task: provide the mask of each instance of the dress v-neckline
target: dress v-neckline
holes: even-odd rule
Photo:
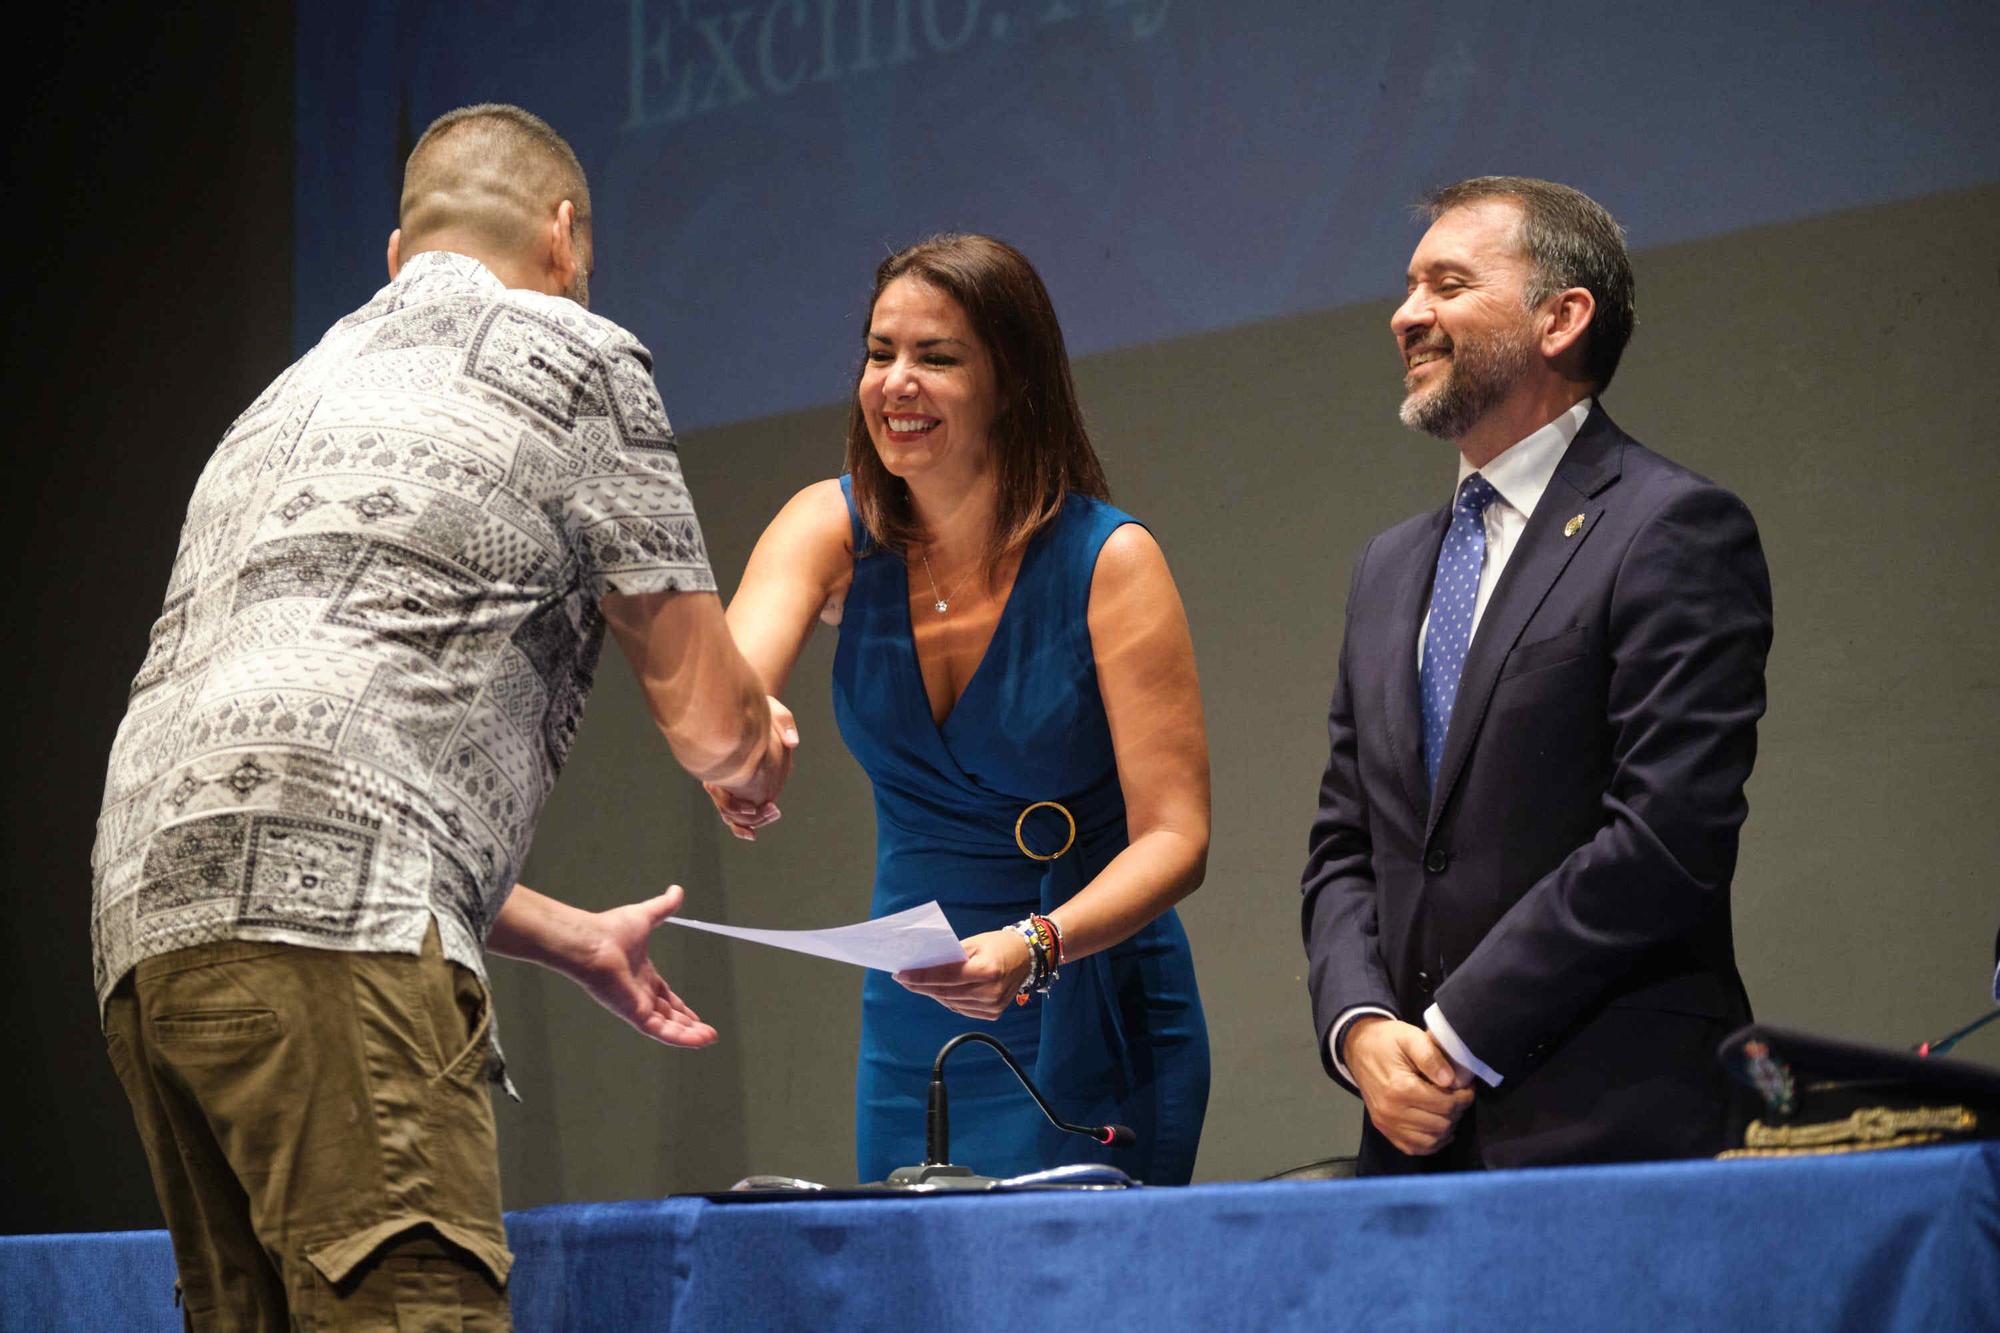
[[[1047,534],[1043,531],[1031,538],[1018,566],[992,631],[976,665],[941,720],[932,713],[930,698],[924,680],[921,657],[918,652],[911,609],[911,593],[908,561],[901,561],[903,590],[900,600],[903,613],[907,659],[915,677],[914,684],[924,715],[941,739],[948,726],[958,715],[966,699],[979,684],[995,644],[1007,627],[1021,585]]]

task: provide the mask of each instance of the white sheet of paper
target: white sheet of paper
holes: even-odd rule
[[[730,926],[675,916],[668,919],[672,924],[886,971],[897,971],[962,961],[967,956],[935,900],[891,915],[844,926],[814,930],[783,930]]]

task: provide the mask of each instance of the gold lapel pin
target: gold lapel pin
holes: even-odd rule
[[[1574,537],[1584,526],[1587,517],[1583,514],[1578,514],[1567,521],[1563,530],[1563,535],[1567,538]]]

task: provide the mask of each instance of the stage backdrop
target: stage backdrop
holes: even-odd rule
[[[378,285],[403,154],[431,116],[468,101],[511,99],[543,113],[576,143],[596,195],[597,306],[650,344],[725,589],[767,516],[797,487],[834,472],[871,269],[886,251],[941,228],[985,229],[1018,243],[1043,269],[1062,315],[1118,499],[1153,524],[1180,578],[1194,625],[1213,742],[1217,821],[1208,886],[1185,907],[1210,1012],[1217,1074],[1201,1177],[1250,1176],[1351,1147],[1356,1108],[1318,1072],[1301,979],[1295,887],[1324,744],[1323,721],[1349,560],[1369,533],[1445,497],[1451,451],[1396,426],[1397,370],[1385,326],[1417,230],[1407,208],[1423,187],[1486,171],[1547,175],[1587,189],[1626,222],[1639,257],[1642,327],[1608,406],[1633,433],[1740,490],[1763,521],[1776,586],[1778,644],[1736,900],[1744,967],[1764,1016],[1861,1037],[1914,1041],[1979,1008],[1995,915],[1996,592],[1988,498],[1999,492],[1980,314],[1994,308],[2000,88],[1989,76],[2000,27],[1991,6],[1384,5],[1150,0],[637,0],[501,4],[307,5],[297,37],[296,351]],[[524,1104],[503,1109],[510,1205],[721,1186],[752,1169],[849,1180],[857,973],[811,960],[671,933],[659,955],[725,1040],[703,1054],[665,1053],[614,1027],[564,983],[503,964],[497,988]],[[770,927],[835,924],[865,912],[873,849],[869,796],[830,723],[823,635],[794,678],[806,744],[785,819],[751,848],[720,837],[702,795],[676,773],[614,657],[538,844],[529,882],[590,905],[687,884],[690,914]]]
[[[860,346],[857,303],[875,259],[933,230],[978,229],[1010,239],[1036,260],[1060,305],[1073,353],[1083,354],[1345,305],[1392,291],[1408,253],[1407,204],[1427,185],[1493,170],[1560,177],[1612,205],[1642,248],[1979,183],[2000,174],[2000,84],[1986,76],[2000,26],[1991,8],[1819,5],[1658,7],[1449,1],[1422,10],[1313,0],[600,0],[573,4],[445,2],[304,5],[299,24],[296,326],[301,349],[354,303],[356,284],[380,269],[370,239],[394,214],[404,150],[434,114],[487,98],[528,103],[572,139],[593,183],[601,273],[599,307],[656,346],[669,407],[683,429],[823,404],[844,393]]]

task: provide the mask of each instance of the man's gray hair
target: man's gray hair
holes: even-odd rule
[[[1636,325],[1635,286],[1622,228],[1601,205],[1574,188],[1537,178],[1482,175],[1429,192],[1419,203],[1418,212],[1434,221],[1451,210],[1495,199],[1513,201],[1522,211],[1521,240],[1534,269],[1525,296],[1530,309],[1569,287],[1588,289],[1597,307],[1585,339],[1585,367],[1599,392],[1609,385]]]

